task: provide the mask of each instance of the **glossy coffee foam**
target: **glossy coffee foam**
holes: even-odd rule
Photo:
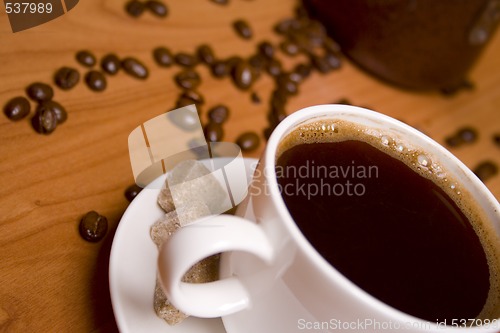
[[[480,208],[470,193],[463,188],[443,166],[438,163],[437,158],[416,148],[392,133],[341,120],[313,120],[298,125],[284,136],[277,149],[276,160],[280,157],[283,152],[293,147],[301,144],[335,142],[350,140],[362,141],[401,161],[421,176],[432,181],[442,189],[457,205],[470,222],[479,239],[484,250],[488,262],[490,287],[487,299],[483,309],[477,317],[483,319],[491,319],[500,317],[500,243],[499,238],[489,220],[488,216]]]

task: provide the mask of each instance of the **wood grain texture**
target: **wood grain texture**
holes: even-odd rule
[[[205,0],[168,0],[170,15],[165,19],[159,19],[147,13],[137,20],[124,13],[124,0],[85,0],[63,17],[35,28],[14,34],[10,30],[4,8],[0,5],[0,103],[2,107],[10,98],[24,94],[25,87],[35,81],[52,83],[52,74],[61,66],[76,67],[82,75],[87,71],[75,62],[74,54],[81,49],[88,49],[100,57],[112,51],[121,57],[134,56],[144,62],[150,70],[150,77],[143,83],[121,72],[108,79],[108,88],[102,93],[91,92],[82,82],[70,91],[55,90],[55,99],[67,108],[70,118],[51,135],[43,136],[34,132],[28,119],[13,123],[2,115],[0,122],[0,332],[116,332],[109,296],[107,269],[114,231],[128,203],[123,195],[125,188],[133,182],[128,156],[127,137],[134,128],[148,119],[172,109],[179,91],[171,79],[180,67],[163,69],[154,64],[151,51],[158,46],[165,45],[175,51],[193,52],[198,45],[209,41],[219,57],[251,55],[258,41],[269,40],[276,44],[280,39],[271,29],[277,21],[292,15],[294,4],[292,0],[253,1],[233,0],[226,8]],[[498,32],[470,75],[477,88],[448,98],[436,93],[419,93],[404,91],[384,84],[360,71],[346,60],[340,70],[327,75],[313,74],[300,88],[300,94],[290,99],[286,109],[288,113],[310,105],[328,103],[347,97],[354,104],[368,107],[402,120],[423,131],[440,143],[460,126],[469,125],[480,130],[479,142],[451,151],[473,169],[480,161],[488,159],[500,164],[499,147],[492,144],[492,134],[500,132],[500,36]],[[261,134],[266,124],[267,101],[274,84],[268,76],[261,77],[253,88],[263,100],[261,104],[251,103],[250,93],[237,90],[228,79],[214,80],[203,66],[200,72],[204,79],[199,89],[206,98],[206,108],[224,102],[233,111],[225,128],[225,141],[233,141],[242,131],[255,130]],[[95,210],[108,217],[111,230],[102,242],[94,245],[83,241],[78,234],[78,221],[88,210]],[[239,39],[230,26],[238,18],[246,18],[255,30],[251,41]],[[500,199],[500,177],[496,176],[486,183],[496,197]],[[288,68],[303,57],[290,59],[280,55]],[[247,156],[259,157],[264,146]]]

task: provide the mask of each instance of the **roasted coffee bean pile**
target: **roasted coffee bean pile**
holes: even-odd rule
[[[135,0],[129,0],[125,5],[125,11],[132,17],[137,18],[141,16],[145,11],[149,11],[153,15],[158,17],[163,18],[167,17],[169,12],[168,7],[165,3],[157,0],[149,0],[145,1]]]

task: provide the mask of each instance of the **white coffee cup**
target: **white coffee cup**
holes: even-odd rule
[[[282,139],[299,125],[323,119],[339,119],[364,126],[407,143],[424,152],[432,161],[438,161],[449,176],[474,198],[480,210],[485,213],[495,235],[500,236],[500,205],[482,182],[460,161],[440,145],[420,132],[390,117],[358,107],[342,105],[320,105],[303,109],[290,115],[278,125],[269,140],[263,156],[258,165],[248,195],[237,211],[236,216],[222,215],[209,217],[182,228],[167,240],[160,251],[158,265],[160,282],[171,303],[186,314],[201,317],[222,317],[227,333],[316,332],[362,332],[452,332],[463,331],[499,332],[500,324],[496,319],[481,327],[463,328],[463,322],[458,321],[453,323],[429,322],[402,312],[380,301],[355,285],[326,261],[305,238],[296,225],[287,209],[279,191],[275,171],[275,164],[277,149]],[[216,253],[223,253],[221,263],[221,280],[203,284],[190,284],[180,281],[186,271],[199,260]]]

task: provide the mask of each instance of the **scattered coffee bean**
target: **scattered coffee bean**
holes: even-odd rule
[[[47,108],[51,109],[54,113],[58,124],[60,124],[64,123],[67,119],[67,112],[65,108],[59,103],[55,101],[51,100],[52,101],[41,102],[38,107],[37,109],[41,107]]]
[[[104,72],[110,75],[115,75],[119,70],[121,66],[121,63],[119,57],[115,54],[111,53],[104,56],[101,60],[101,67]]]
[[[476,141],[478,137],[478,133],[477,130],[471,127],[465,127],[458,130],[457,135],[464,143],[472,143]]]
[[[477,130],[471,127],[464,127],[457,130],[457,132],[452,135],[445,138],[445,141],[448,146],[453,147],[457,147],[463,144],[469,144],[474,142],[477,141],[478,135],[478,134]]]
[[[279,44],[282,51],[286,54],[290,56],[294,56],[298,54],[300,50],[300,49],[297,43],[294,42],[289,40],[286,40]]]
[[[245,39],[249,39],[253,37],[253,32],[250,26],[247,21],[241,19],[233,22],[233,26],[237,34],[241,37]]]
[[[22,119],[27,116],[30,112],[30,105],[29,101],[25,97],[19,96],[20,97],[15,97],[8,101],[4,107],[4,113],[8,119],[15,121]]]
[[[195,103],[198,104],[202,104],[205,102],[204,98],[200,93],[195,90],[189,89],[191,90],[187,90],[183,91],[180,97],[183,98],[190,100]]]
[[[340,68],[341,64],[340,58],[335,54],[333,53],[327,52],[324,56],[324,58],[327,63],[330,67],[332,69],[336,69]]]
[[[39,102],[43,101],[47,101],[52,99],[54,94],[52,87],[44,83],[36,82],[27,87],[26,90],[27,95],[32,99]]]
[[[267,68],[266,69],[269,74],[274,77],[275,77],[279,76],[282,72],[282,65],[280,61],[276,59],[271,59],[271,61],[267,64]]]
[[[184,107],[189,105],[196,104],[193,100],[186,98],[181,96],[177,99],[175,107],[176,109]],[[197,111],[199,110],[198,105],[196,105],[197,109]]]
[[[227,5],[229,2],[229,0],[210,0],[214,3],[221,5]]]
[[[474,89],[474,85],[471,81],[467,80],[464,80],[458,84],[441,88],[440,91],[444,96],[450,97],[455,95],[459,92],[465,90],[472,90]]]
[[[165,3],[162,2],[157,0],[149,0],[145,2],[145,7],[154,15],[160,17],[166,17],[168,14],[168,8]]]
[[[302,81],[308,77],[310,77],[309,76],[311,72],[311,66],[307,64],[301,63],[300,63],[296,65],[293,72],[301,76],[301,81]]]
[[[105,77],[103,73],[99,71],[94,70],[90,70],[85,76],[85,81],[88,87],[92,90],[98,92],[105,90],[107,86],[107,82]]]
[[[253,67],[255,72],[257,73],[264,69],[266,66],[269,60],[269,58],[268,58],[263,55],[259,53],[259,54],[252,55],[248,60],[248,61],[252,67]]]
[[[195,56],[184,52],[181,52],[175,55],[175,62],[180,65],[186,67],[193,67],[197,65],[199,60],[198,61],[198,57]]]
[[[222,78],[228,75],[230,71],[230,68],[227,62],[223,60],[216,60],[211,66],[211,72],[214,77],[218,78]]]
[[[97,242],[104,238],[108,228],[108,222],[106,217],[101,215],[94,211],[90,211],[83,216],[80,222],[79,226],[79,230],[81,237],[87,241],[92,242]]]
[[[456,135],[451,136],[447,137],[446,136],[445,141],[446,145],[450,147],[457,147],[461,145],[463,143],[461,138]]]
[[[215,61],[216,60],[214,52],[211,46],[210,46],[206,44],[202,44],[204,45],[199,46],[197,50],[197,55],[200,60],[207,65],[212,65]]]
[[[126,189],[124,194],[127,200],[130,202],[142,191],[142,187],[141,187],[136,184],[132,184],[134,185],[131,185]]]
[[[163,47],[158,47],[153,50],[153,57],[155,61],[159,66],[164,67],[170,67],[173,63],[173,55],[171,51],[167,48]]]
[[[326,57],[313,54],[310,57],[310,59],[312,64],[320,73],[325,74],[331,72],[333,69],[330,64],[330,61]]]
[[[498,173],[498,167],[494,162],[490,161],[484,161],[479,164],[473,171],[480,180],[484,182],[488,180],[494,176]]]
[[[223,105],[220,104],[213,107],[208,111],[208,117],[210,121],[210,122],[215,123],[221,124],[225,122],[227,119],[229,115],[229,110],[227,106]]]
[[[251,95],[251,101],[255,104],[259,104],[261,103],[261,99],[257,93],[256,92],[252,92]]]
[[[500,147],[500,134],[495,134],[493,137],[493,141],[496,145]]]
[[[239,60],[233,68],[231,72],[233,82],[239,89],[246,90],[250,88],[254,81],[255,77],[252,67],[248,61],[243,60]]]
[[[237,138],[236,142],[240,147],[242,151],[247,152],[252,151],[258,148],[260,143],[260,139],[258,135],[254,132],[246,132],[242,134]]]
[[[80,79],[80,75],[78,71],[76,69],[68,67],[62,67],[58,70],[57,70],[54,76],[54,81],[56,85],[60,88],[64,90],[68,90],[72,88],[77,85]]]
[[[56,128],[57,124],[57,118],[55,113],[53,109],[48,107],[43,103],[38,106],[34,116],[31,121],[33,127],[38,133],[45,134],[49,134],[53,132]]]
[[[274,27],[274,31],[280,34],[288,34],[293,31],[299,30],[301,27],[301,22],[294,18],[291,19],[285,19],[277,23]]]
[[[213,122],[209,122],[204,128],[204,132],[207,142],[220,142],[222,139],[224,134],[223,131],[222,127],[220,123]]]
[[[275,49],[273,45],[269,42],[268,41],[264,41],[258,44],[258,50],[260,54],[269,59],[273,58],[274,57]]]
[[[201,78],[197,72],[191,69],[186,69],[182,71],[175,75],[175,80],[178,86],[184,89],[196,89],[199,85],[201,82]]]
[[[96,63],[96,58],[91,52],[86,50],[83,50],[76,53],[76,59],[81,65],[91,68],[89,67],[93,67]]]
[[[145,6],[142,1],[136,0],[130,0],[132,1],[128,1],[125,5],[125,9],[127,13],[131,16],[136,18],[140,16],[144,12],[145,8]]]
[[[124,59],[123,59],[121,63],[121,65],[124,71],[131,76],[138,79],[145,80],[149,75],[149,74],[148,70],[144,64],[137,59],[132,57],[128,57]]]
[[[281,90],[284,94],[289,95],[297,95],[298,93],[298,88],[297,83],[290,79],[290,76],[286,74],[282,74],[277,78],[278,90]]]

